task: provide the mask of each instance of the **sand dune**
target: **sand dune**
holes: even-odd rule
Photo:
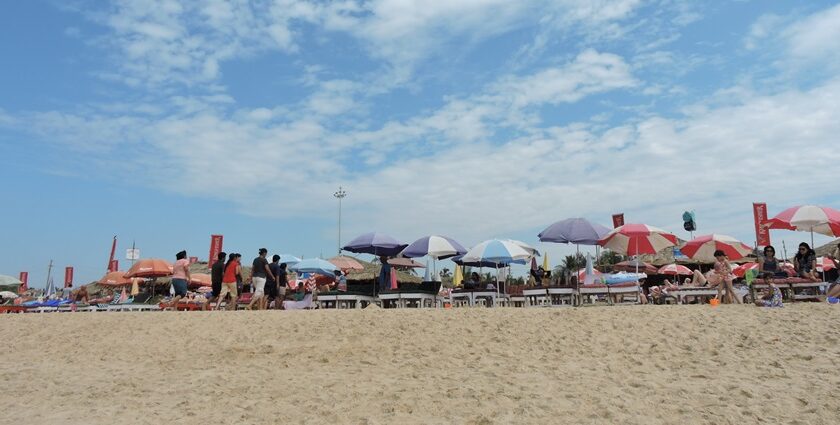
[[[653,306],[549,310],[543,309],[376,310],[289,312],[209,312],[32,314],[0,316],[0,337],[4,342],[0,423],[120,423],[124,424],[261,423],[568,423],[687,424],[798,423],[803,424],[840,423],[837,406],[840,399],[840,346],[837,333],[840,309],[822,304],[800,304],[774,310],[740,306]]]

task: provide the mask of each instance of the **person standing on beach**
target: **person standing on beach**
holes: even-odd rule
[[[217,300],[221,292],[224,274],[225,262],[227,256],[225,252],[221,252],[217,255],[217,259],[213,264],[211,268],[211,298],[207,304],[208,306],[212,303]]]
[[[391,267],[386,256],[380,256],[381,267],[379,279],[379,288],[380,292],[387,291],[390,287],[390,279]]]
[[[216,304],[216,309],[218,310],[222,301],[223,301],[228,294],[231,298],[227,305],[227,310],[235,310],[236,308],[238,292],[237,291],[237,287],[238,277],[241,276],[241,266],[239,260],[240,256],[234,253],[229,256],[227,264],[225,265],[222,283],[222,288]]]
[[[279,309],[279,305],[282,301],[278,298],[279,294],[279,284],[280,266],[279,262],[280,256],[275,254],[272,258],[272,262],[269,266],[271,273],[274,277],[274,281],[267,281],[265,289],[266,299],[266,305],[270,306],[271,301],[275,301],[275,309]]]
[[[271,271],[269,264],[266,258],[268,252],[266,248],[261,248],[259,251],[259,255],[253,260],[252,267],[252,274],[251,279],[254,290],[253,296],[247,308],[249,310],[253,308],[254,304],[258,302],[257,309],[259,309],[264,306],[264,298],[266,282],[276,282],[275,277]]]
[[[176,261],[173,266],[173,272],[171,281],[175,294],[170,306],[177,310],[177,305],[181,298],[185,297],[187,294],[188,282],[190,278],[189,266],[190,264],[187,258],[187,253],[184,249],[176,254]]]

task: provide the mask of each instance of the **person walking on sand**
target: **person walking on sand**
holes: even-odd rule
[[[227,310],[235,310],[236,306],[238,293],[237,290],[237,283],[238,279],[241,275],[241,266],[239,261],[240,255],[234,253],[229,256],[227,264],[225,266],[220,294],[217,301],[216,308],[218,310],[222,301],[224,300],[227,295],[230,295],[230,300],[227,305]]]
[[[260,248],[258,257],[253,260],[251,280],[254,291],[252,298],[247,308],[249,310],[253,309],[253,307],[256,303],[258,309],[262,308],[264,305],[265,286],[267,281],[270,282],[276,282],[275,277],[271,271],[269,264],[266,258],[268,252],[266,248]]]
[[[270,308],[270,304],[273,300],[275,304],[275,309],[279,309],[281,302],[279,298],[279,276],[281,272],[279,262],[280,256],[275,254],[272,258],[272,262],[269,266],[271,273],[274,277],[274,281],[267,281],[265,289],[266,299],[266,305]]]
[[[225,252],[221,252],[217,255],[217,259],[213,264],[211,268],[211,296],[207,304],[208,307],[219,298],[221,291],[224,274],[225,262],[227,256]]]
[[[188,282],[190,278],[189,261],[187,258],[187,252],[184,249],[176,254],[176,261],[173,266],[173,271],[171,279],[171,283],[174,289],[175,294],[170,305],[171,308],[177,310],[177,305],[181,298],[185,297],[187,294]]]

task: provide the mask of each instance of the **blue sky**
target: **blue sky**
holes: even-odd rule
[[[135,241],[145,257],[171,258],[181,248],[205,259],[211,233],[225,234],[226,249],[251,255],[260,247],[303,256],[334,255],[336,244],[336,201],[331,195],[341,184],[346,190],[343,240],[373,229],[409,242],[427,234],[446,234],[470,245],[491,237],[514,237],[548,250],[554,263],[572,248],[536,243],[536,233],[556,220],[580,215],[608,225],[611,213],[626,212],[628,222],[642,222],[669,229],[685,239],[680,217],[683,210],[696,210],[701,233],[727,233],[752,243],[751,202],[766,201],[772,214],[792,205],[816,203],[840,207],[835,170],[840,159],[840,5],[834,2],[578,0],[361,1],[311,2],[294,0],[213,2],[137,1],[14,1],[0,6],[0,169],[6,206],[0,226],[0,274],[29,270],[34,287],[42,285],[48,261],[76,267],[77,282],[93,281],[103,273],[112,235],[118,235],[120,254]],[[806,235],[776,231],[773,236],[790,244]]]

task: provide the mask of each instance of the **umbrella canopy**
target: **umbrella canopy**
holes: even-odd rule
[[[606,236],[611,231],[606,227],[589,221],[583,218],[571,218],[556,222],[539,233],[538,237],[542,242],[569,243],[583,245],[597,245],[599,240]]]
[[[743,258],[752,253],[752,248],[731,236],[715,234],[711,234],[698,237],[688,242],[680,248],[681,252],[690,258],[703,261],[714,261],[714,252],[718,250],[722,251],[732,260],[737,260]]]
[[[281,264],[285,263],[289,266],[290,266],[297,263],[301,261],[301,259],[300,258],[293,255],[287,254],[280,254],[280,258],[278,262]]]
[[[115,272],[110,272],[104,275],[97,283],[107,286],[121,286],[128,285],[132,283],[132,279],[125,277],[126,272],[120,271],[113,271]]]
[[[338,256],[329,259],[328,261],[336,266],[340,271],[344,272],[352,270],[356,270],[359,271],[364,270],[364,266],[355,259],[351,257],[345,256]]]
[[[833,261],[827,257],[822,256],[817,258],[817,271],[822,272],[836,268]]]
[[[482,242],[471,249],[460,259],[465,264],[475,262],[483,263],[484,262],[496,265],[506,265],[519,260],[525,260],[531,257],[531,253],[521,246],[513,241],[509,240],[503,240],[493,239]]]
[[[803,205],[790,208],[785,210],[774,217],[768,220],[769,229],[783,229],[800,231],[813,232],[829,236],[840,236],[840,211],[830,208],[811,205]]]
[[[1,297],[5,299],[13,299],[18,298],[18,295],[12,292],[8,291],[0,291],[0,297]]]
[[[311,273],[320,274],[333,277],[336,275],[334,273],[337,268],[335,264],[325,260],[317,258],[305,259],[289,267],[290,270],[299,273]]]
[[[654,254],[664,249],[675,246],[677,242],[676,236],[658,228],[644,224],[626,224],[614,229],[603,238],[598,243],[608,249],[627,255]]]
[[[211,287],[211,275],[204,273],[191,273],[190,276],[189,286],[196,288],[199,287]]]
[[[465,254],[467,251],[460,243],[446,236],[434,235],[430,235],[419,239],[415,241],[403,250],[401,254],[404,257],[413,258],[427,256],[437,259],[443,259]]]
[[[505,239],[504,241],[512,243],[519,246],[527,252],[528,252],[530,257],[539,256],[541,255],[539,251],[535,248],[521,241],[509,239]]]
[[[129,278],[136,277],[151,278],[171,276],[173,269],[172,264],[162,259],[141,259],[134,264],[126,273],[124,277]]]
[[[24,283],[17,278],[11,276],[5,275],[0,275],[0,285],[20,285]]]
[[[343,248],[344,250],[356,253],[362,253],[371,254],[379,256],[395,256],[408,246],[399,242],[395,239],[387,235],[374,232],[361,235],[354,239]]]
[[[587,270],[586,268],[582,268],[577,271],[577,274],[578,282],[583,282],[586,280]],[[592,270],[591,275],[596,279],[594,280],[599,280],[602,275],[602,273],[598,270],[596,268],[592,268]]]
[[[658,269],[657,273],[663,275],[691,275],[694,273],[690,269],[684,266],[675,264],[671,264],[662,267]]]
[[[658,269],[651,264],[635,260],[628,260],[613,265],[612,268],[615,271],[634,272],[638,269],[639,273],[644,273],[652,275],[658,273]]]
[[[426,266],[409,258],[392,258],[387,261],[390,265],[399,267],[418,268],[425,268]]]

